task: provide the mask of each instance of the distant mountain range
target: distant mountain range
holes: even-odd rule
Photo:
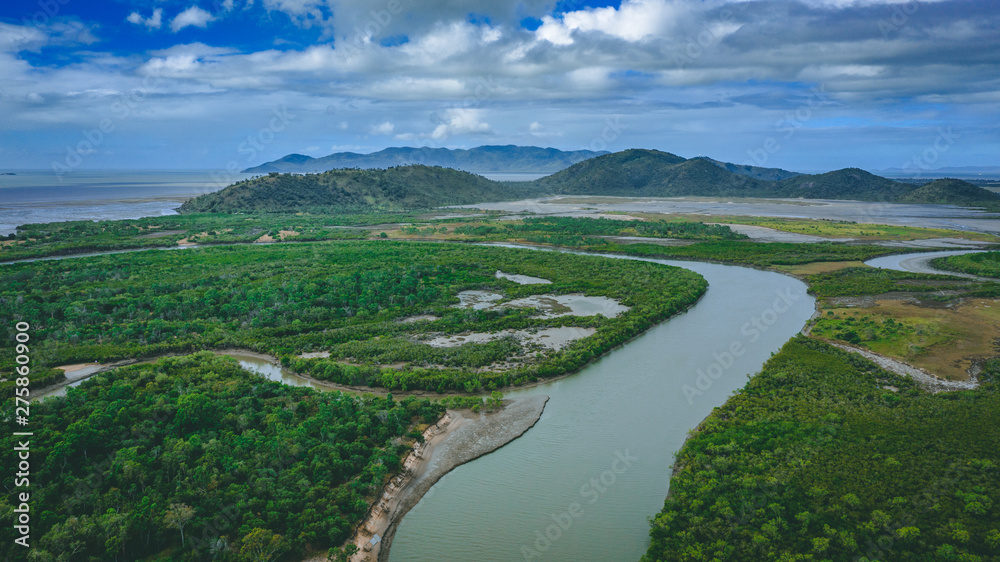
[[[547,148],[507,145],[503,146],[482,146],[466,150],[424,147],[392,147],[369,154],[342,152],[318,158],[297,154],[288,155],[280,159],[244,170],[245,173],[315,173],[344,168],[376,169],[415,164],[430,166],[439,166],[477,173],[493,173],[497,172],[516,173],[553,173],[592,157],[609,153],[586,150],[569,151]]]
[[[958,179],[940,179],[921,185],[895,181],[853,167],[820,174],[797,174],[783,170],[733,165],[702,157],[688,159],[658,150],[631,149],[589,158],[550,175],[531,182],[498,182],[467,172],[444,167],[420,165],[401,166],[384,169],[342,169],[307,175],[270,173],[188,201],[180,208],[181,212],[340,211],[423,209],[440,206],[556,195],[588,195],[642,197],[709,196],[722,197],[830,199],[909,203],[969,205],[1000,205],[1000,195]]]
[[[874,172],[887,177],[910,178],[940,178],[947,177],[963,179],[1000,179],[1000,166],[966,166],[962,167],[946,167],[930,169],[912,168],[890,168],[876,171]]]

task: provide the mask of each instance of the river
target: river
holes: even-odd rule
[[[648,518],[660,510],[666,496],[673,457],[689,431],[746,382],[746,375],[757,372],[768,357],[801,329],[815,309],[803,283],[783,275],[741,267],[680,261],[650,260],[691,269],[703,275],[711,284],[706,294],[690,311],[657,326],[572,376],[525,390],[507,392],[507,396],[546,394],[551,397],[537,426],[514,442],[443,477],[400,523],[390,554],[392,562],[422,561],[605,560],[638,560],[648,546]]]
[[[956,250],[954,251],[946,251],[900,254],[879,257],[864,261],[866,265],[879,268],[918,273],[942,274],[975,279],[986,279],[973,275],[957,272],[941,270],[933,267],[930,263],[933,259],[982,252],[987,250]]]

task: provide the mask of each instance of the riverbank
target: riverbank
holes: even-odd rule
[[[504,409],[493,413],[474,413],[469,410],[449,410],[439,422],[424,431],[424,444],[418,443],[403,461],[403,472],[389,481],[361,524],[346,544],[355,544],[359,550],[350,560],[355,561],[387,561],[394,536],[399,522],[442,477],[457,467],[497,450],[521,436],[537,423],[544,410],[549,396],[531,396],[505,401]],[[376,535],[380,538],[368,550],[364,549]],[[326,559],[322,557],[309,558],[306,562],[320,562]]]

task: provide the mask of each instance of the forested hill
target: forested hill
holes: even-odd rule
[[[869,201],[974,205],[1000,201],[1000,196],[971,184],[957,180],[938,180],[923,187],[887,179],[856,168],[850,168],[819,174],[794,174],[783,170],[731,165],[725,166],[707,158],[686,159],[666,152],[641,149],[632,149],[593,158],[536,181],[539,191],[557,194],[661,197],[690,196],[763,197],[860,200]]]
[[[671,197],[684,196],[829,199],[931,204],[986,205],[1000,203],[1000,195],[960,180],[936,180],[922,186],[890,180],[854,167],[818,174],[796,174],[779,169],[727,165],[702,157],[689,159],[656,150],[631,149],[591,158],[533,182],[496,182],[474,174],[448,168],[419,165],[370,170],[344,169],[308,175],[271,174],[235,184],[219,192],[202,196],[187,202],[180,208],[181,212],[235,212],[316,210],[357,212],[424,209],[433,207],[559,195],[584,195],[642,197]]]
[[[945,178],[933,181],[918,188],[901,197],[900,201],[906,203],[926,203],[931,202],[958,205],[967,205],[985,202],[1000,203],[1000,195],[986,190],[975,185],[958,179]]]
[[[422,209],[440,206],[523,198],[536,195],[533,186],[527,184],[495,182],[474,174],[447,168],[417,165],[374,170],[345,169],[306,175],[280,174],[275,173],[239,182],[220,191],[200,196],[184,203],[179,212],[240,212],[316,210],[349,212],[356,211]]]
[[[390,147],[380,151],[368,154],[341,152],[318,158],[297,154],[290,154],[280,159],[247,169],[246,173],[294,172],[301,173],[314,173],[343,168],[359,168],[372,169],[417,164],[446,167],[478,173],[495,172],[521,172],[552,173],[592,157],[608,153],[586,150],[564,151],[553,148],[508,145],[504,146],[482,146],[469,149],[455,149],[424,147]]]

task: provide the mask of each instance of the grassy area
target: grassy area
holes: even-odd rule
[[[820,271],[807,276],[811,292],[819,297],[830,297],[876,295],[892,292],[918,292],[925,293],[942,289],[969,286],[968,282],[940,275],[922,274],[861,266],[836,268],[831,271]],[[802,268],[817,268],[817,264],[808,264]]]
[[[705,241],[685,246],[669,247],[651,244],[592,244],[583,247],[589,249],[633,255],[666,258],[716,261],[763,267],[802,265],[817,262],[832,262],[861,261],[898,252],[898,250],[872,245],[850,245],[835,243],[802,244],[788,243],[763,243],[735,240],[737,241]]]
[[[1000,238],[989,234],[943,229],[860,223],[849,221],[839,221],[820,219],[815,220],[765,217],[724,216],[711,218],[715,222],[733,224],[742,224],[766,227],[781,231],[832,238],[852,238],[865,241],[895,240],[900,241],[936,238],[959,238],[977,241],[1000,242]]]
[[[912,380],[883,371],[859,356],[840,351],[814,339],[798,337],[786,344],[743,389],[710,415],[677,454],[677,466],[663,510],[652,520],[651,545],[643,561],[848,560],[873,561],[933,560],[996,561],[1000,546],[1000,474],[996,451],[1000,450],[1000,396],[996,383],[1000,367],[995,361],[987,365],[980,390],[935,394],[922,392]]]
[[[945,270],[954,271],[987,277],[1000,278],[1000,252],[984,252],[934,259],[931,263],[933,267]]]
[[[1000,301],[985,299],[970,299],[954,307],[930,307],[897,300],[879,300],[872,306],[864,309],[836,307],[827,308],[813,326],[811,335],[855,344],[924,369],[940,377],[956,380],[966,380],[969,376],[967,371],[975,361],[995,356],[998,352],[995,340],[1000,331]]]
[[[798,276],[806,276],[837,271],[850,268],[862,268],[866,267],[862,261],[853,260],[850,261],[816,262],[794,265],[778,265],[774,268],[787,274]]]

